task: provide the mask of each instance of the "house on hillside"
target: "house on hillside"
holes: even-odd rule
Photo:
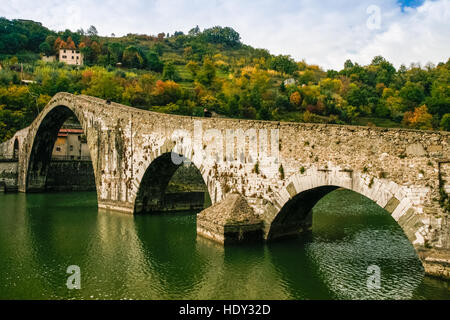
[[[41,60],[45,62],[52,62],[56,61],[56,56],[52,55],[54,56],[50,56],[42,55]]]
[[[296,84],[296,80],[294,78],[291,78],[284,80],[284,85],[287,86],[294,85]]]
[[[61,48],[59,51],[59,61],[71,65],[83,65],[83,54],[78,49],[66,48]]]

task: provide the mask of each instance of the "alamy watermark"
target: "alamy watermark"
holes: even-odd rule
[[[381,15],[381,9],[379,6],[375,5],[371,5],[367,8],[366,12],[369,16],[366,22],[366,25],[369,30],[377,30],[381,29],[381,20],[382,22]]]
[[[372,265],[367,268],[367,274],[369,274],[369,276],[366,283],[367,283],[367,287],[369,290],[374,289],[381,289],[381,270],[379,266],[375,265]]]
[[[71,274],[68,278],[66,282],[66,285],[69,290],[77,289],[81,289],[81,271],[79,266],[75,265],[72,265],[67,268],[66,273]]]
[[[258,129],[250,128],[244,131],[243,129],[229,129],[221,130],[214,128],[203,130],[203,122],[197,119],[194,123],[193,136],[188,130],[180,129],[174,131],[171,138],[176,144],[171,154],[171,159],[174,164],[178,165],[191,162],[187,157],[190,157],[194,163],[207,163],[212,165],[224,162],[231,163],[254,163],[258,162],[267,165],[280,163],[280,152],[279,129]]]

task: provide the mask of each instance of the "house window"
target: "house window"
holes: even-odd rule
[[[65,59],[68,57],[64,55],[63,54],[62,58]]]
[[[81,52],[78,50],[75,52],[78,54]]]
[[[70,145],[70,151],[73,151],[73,145]]]
[[[66,53],[66,50],[63,50],[64,53]]]
[[[72,61],[74,58],[74,56],[72,56]]]
[[[60,147],[56,147],[56,151],[59,152],[61,151],[61,148]]]

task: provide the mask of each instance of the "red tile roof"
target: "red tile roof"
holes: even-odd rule
[[[76,133],[83,134],[83,130],[81,129],[60,129],[59,133]]]

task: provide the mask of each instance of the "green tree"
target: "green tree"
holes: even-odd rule
[[[93,78],[89,88],[85,90],[83,90],[83,94],[89,95],[105,99],[109,99],[117,102],[121,102],[122,94],[124,90],[120,83],[116,81],[112,75],[108,73],[103,73]]]
[[[179,74],[177,70],[172,61],[168,61],[168,62],[164,64],[163,75],[162,73],[163,80],[169,80],[178,81],[180,78]]]
[[[433,84],[431,92],[431,96],[427,97],[426,101],[431,113],[439,115],[441,118],[445,114],[450,113],[450,87],[448,82],[443,82],[437,81]],[[448,75],[450,79],[450,71]]]
[[[164,67],[164,63],[160,60],[158,55],[156,52],[152,51],[150,51],[146,56],[146,60],[147,68],[152,71],[158,72],[162,72]]]
[[[144,59],[143,59],[139,49],[135,46],[129,46],[124,50],[123,55],[123,64],[128,67],[133,68],[141,68],[144,64]]]
[[[233,29],[229,27],[224,28],[220,26],[216,26],[211,28],[203,30],[202,36],[206,42],[219,44],[223,44],[230,47],[235,47],[241,45],[240,38],[240,34]]]
[[[450,113],[446,113],[442,118],[440,124],[441,129],[446,131],[450,131]]]
[[[194,79],[195,79],[199,70],[199,67],[197,62],[193,61],[189,61],[186,65],[186,67],[189,71]]]
[[[291,74],[298,69],[298,66],[296,62],[288,55],[279,55],[275,57],[274,57],[270,60],[269,67],[270,68],[274,70],[288,74]]]
[[[403,102],[405,106],[405,110],[412,110],[418,106],[423,102],[424,98],[424,91],[423,87],[419,84],[408,81],[402,89],[400,90],[399,95],[402,99]]]
[[[198,72],[197,80],[202,84],[207,86],[212,84],[216,76],[216,69],[211,59],[207,58],[205,58],[203,65],[199,73]]]
[[[39,50],[47,56],[48,56],[52,55],[53,51],[52,47],[50,46],[48,42],[42,42],[40,46],[39,45]]]

